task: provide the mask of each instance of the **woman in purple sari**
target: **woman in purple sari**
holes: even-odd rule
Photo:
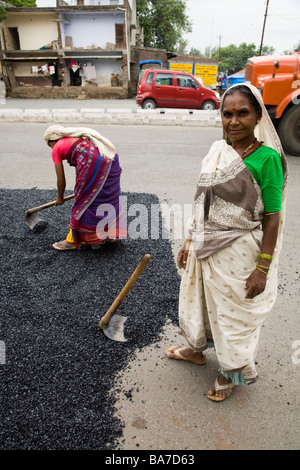
[[[54,243],[53,248],[60,250],[80,249],[80,245],[99,245],[103,240],[113,241],[119,238],[127,238],[126,223],[122,209],[121,198],[120,178],[122,171],[119,162],[119,157],[113,144],[94,130],[87,128],[65,128],[61,126],[55,125],[49,127],[44,134],[44,139],[52,149],[52,158],[55,165],[58,192],[56,201],[56,205],[64,204],[64,194],[66,183],[63,162],[65,160],[76,169],[76,181],[74,191],[74,199],[70,224],[70,230],[65,240]]]

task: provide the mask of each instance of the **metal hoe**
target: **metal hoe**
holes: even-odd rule
[[[54,206],[56,201],[52,201],[43,205],[38,206],[34,208],[29,209],[25,211],[25,219],[26,223],[31,230],[34,230],[39,223],[43,222],[43,219],[36,213],[38,212],[49,207]],[[64,201],[67,201],[73,198],[74,198],[74,194],[64,197]]]
[[[124,324],[128,317],[118,315],[114,315],[116,310],[122,302],[134,285],[138,278],[144,270],[149,261],[151,257],[150,254],[146,254],[142,259],[129,279],[109,309],[106,313],[101,319],[99,323],[99,327],[103,329],[105,335],[109,338],[115,341],[126,342],[127,340],[124,335]]]

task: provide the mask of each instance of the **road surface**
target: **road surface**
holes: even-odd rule
[[[209,350],[207,365],[203,367],[165,358],[164,351],[169,344],[182,344],[182,339],[174,325],[166,324],[164,334],[159,342],[136,352],[136,356],[129,366],[118,375],[115,386],[118,398],[116,413],[124,423],[124,431],[119,443],[119,450],[263,450],[276,449],[283,450],[300,449],[299,426],[299,375],[300,367],[299,288],[300,216],[299,211],[300,189],[300,158],[288,156],[290,176],[289,181],[286,226],[280,267],[278,297],[275,308],[262,329],[257,364],[260,379],[256,384],[234,390],[231,397],[223,403],[214,403],[207,399],[206,393],[215,378],[218,366],[214,352]],[[201,162],[212,142],[221,136],[221,129],[213,128],[143,126],[98,126],[92,126],[113,141],[118,150],[123,168],[122,181],[122,190],[126,192],[149,193],[157,195],[161,203],[185,205],[192,202]],[[0,187],[14,189],[32,188],[55,189],[55,177],[49,150],[41,138],[48,124],[2,123],[0,129],[1,148],[0,163]],[[171,240],[174,262],[182,239]],[[67,189],[73,189],[74,174],[71,168],[67,173]]]

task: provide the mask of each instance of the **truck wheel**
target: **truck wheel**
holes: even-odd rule
[[[146,99],[142,104],[142,108],[145,109],[154,109],[156,108],[156,104],[154,100],[150,99]]]
[[[300,103],[291,107],[284,115],[281,119],[278,128],[278,133],[281,140],[283,146],[286,152],[296,156],[300,156]]]

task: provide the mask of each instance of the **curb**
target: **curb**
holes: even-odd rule
[[[98,124],[135,125],[160,125],[181,126],[222,127],[219,111],[212,111],[180,109],[159,109],[149,110],[137,109],[135,113],[131,109],[123,108],[112,108],[106,110],[102,108],[83,108],[79,111],[75,109],[68,108],[44,109],[32,109],[0,109],[0,122],[36,122],[45,123],[49,122],[66,123],[89,123]]]

